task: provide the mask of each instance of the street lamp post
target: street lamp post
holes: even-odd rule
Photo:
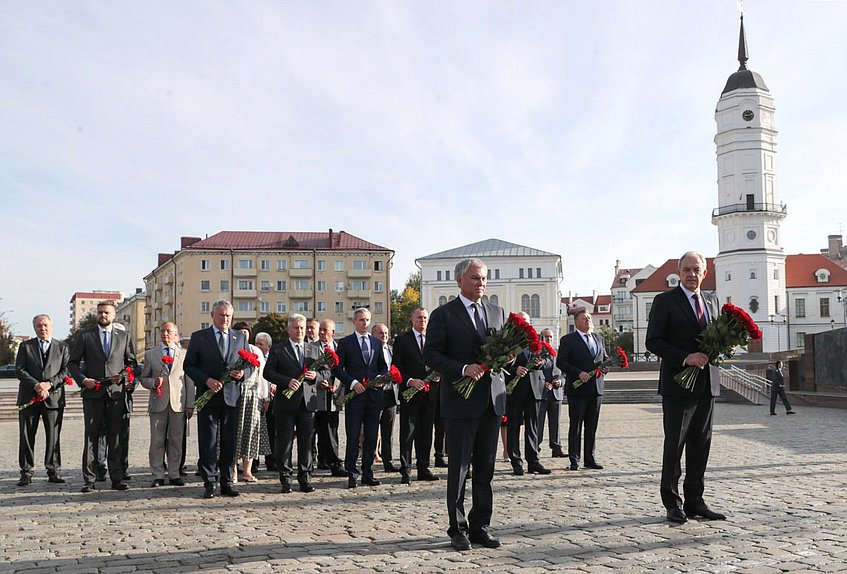
[[[844,327],[847,328],[847,300],[845,300],[845,293],[844,289],[839,289],[836,291],[837,297],[837,301],[841,304],[842,308],[843,317],[844,323]]]
[[[777,352],[781,352],[781,344],[780,335],[781,325],[783,321],[781,319],[783,318],[781,314],[777,314],[773,315],[770,315],[770,320],[771,324],[775,326],[777,334],[778,344]],[[780,318],[780,321],[775,321],[776,317]]]

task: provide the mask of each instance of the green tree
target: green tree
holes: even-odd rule
[[[273,312],[261,317],[254,323],[252,330],[253,336],[260,332],[266,332],[271,336],[274,345],[288,340],[287,327],[288,316],[280,313]]]
[[[617,334],[609,325],[604,325],[599,329],[599,333],[603,340],[606,351],[610,354],[615,347],[619,345],[617,342],[618,338]]]
[[[93,312],[91,312],[80,320],[77,328],[70,332],[65,341],[69,347],[72,347],[75,340],[78,332],[84,329],[97,325],[97,321],[96,316]]]
[[[412,311],[416,308],[420,306],[420,288],[421,280],[420,271],[410,274],[402,293],[392,289],[391,295],[390,322],[389,328],[392,339],[409,328],[411,326],[410,319]]]
[[[13,364],[15,361],[15,356],[16,348],[14,336],[12,333],[10,324],[6,320],[4,316],[5,313],[0,313],[0,365]]]

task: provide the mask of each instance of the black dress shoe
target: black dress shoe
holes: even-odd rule
[[[188,476],[189,473],[188,472],[187,467],[184,466],[179,469],[179,476],[182,477]]]
[[[164,486],[165,483],[163,479],[156,479],[151,483],[151,487],[155,488],[157,487]]]
[[[389,463],[385,464],[384,467],[384,471],[389,473],[400,472],[400,468],[396,466],[389,462]]]
[[[726,515],[710,510],[705,503],[688,506],[684,505],[684,513],[690,518],[700,517],[707,520],[726,520]]]
[[[204,489],[204,491],[203,498],[207,499],[211,499],[215,497],[215,489],[214,485],[206,485]]]
[[[460,551],[464,551],[472,549],[471,544],[467,536],[463,533],[459,532],[451,537],[451,545],[455,550]]]
[[[350,477],[349,479],[348,477],[348,489],[354,489],[358,487],[357,479],[355,478]]]
[[[382,483],[380,481],[374,478],[370,477],[363,477],[361,481],[363,485],[374,486],[378,486]]]
[[[62,484],[66,482],[63,478],[57,475],[52,475],[48,478],[48,482],[51,483],[58,484]]]
[[[446,468],[449,466],[443,458],[436,458],[435,461],[435,467],[440,468]]]
[[[338,466],[335,466],[331,468],[331,476],[336,477],[347,477],[348,473]]]
[[[331,468],[330,467],[327,463],[323,462],[319,462],[317,465],[317,469],[320,470],[328,470]]]
[[[92,492],[96,489],[95,484],[91,483],[88,483],[83,486],[81,490],[82,493],[88,493]]]
[[[771,412],[770,414],[771,416],[775,416],[778,414],[775,412]]]
[[[682,509],[676,507],[667,510],[667,519],[672,522],[680,524],[686,523],[688,519]]]
[[[602,465],[595,462],[593,463],[588,463],[584,464],[584,468],[588,469],[601,470],[605,467]]]
[[[307,482],[300,484],[299,489],[300,491],[305,493],[309,493],[314,492],[315,488],[311,483]]]
[[[576,471],[580,469],[579,468],[578,463],[574,462],[571,462],[568,468],[568,470],[572,471]]]
[[[112,490],[124,491],[129,489],[129,487],[126,483],[122,482],[118,481],[120,482],[112,482],[111,487]]]
[[[239,492],[232,487],[230,486],[228,487],[221,487],[221,495],[223,496],[232,497],[236,497],[240,495],[240,492]]]
[[[517,476],[521,476],[525,474],[522,465],[512,464],[513,470],[513,474]]]
[[[792,410],[790,410],[785,413],[788,415],[792,415],[796,414],[796,412]]]
[[[501,542],[490,534],[487,530],[481,530],[479,531],[469,533],[468,540],[472,543],[481,545],[487,548],[497,548],[501,546]]]
[[[181,478],[177,478],[173,479],[169,479],[169,484],[173,486],[177,486],[182,487],[180,486],[185,486],[185,481]]]
[[[95,480],[97,481],[95,482],[105,482],[107,478],[106,475],[97,475]]]
[[[533,465],[529,466],[527,470],[529,474],[535,474],[544,475],[551,474],[551,470],[546,468],[542,464]]]
[[[411,481],[410,476],[406,473],[402,473],[401,478],[401,484],[411,485]]]
[[[434,481],[439,480],[439,477],[433,474],[428,468],[424,470],[418,471],[417,480],[422,481]]]
[[[567,458],[567,456],[563,451],[559,450],[553,450],[551,456],[554,458]]]
[[[292,491],[291,484],[288,482],[285,482],[281,483],[281,493],[286,494],[291,493]]]
[[[31,484],[32,480],[31,476],[27,475],[22,475],[20,479],[16,484],[20,487],[26,486],[30,484]]]

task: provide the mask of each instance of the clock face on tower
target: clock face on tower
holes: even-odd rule
[[[754,116],[754,112],[750,110],[746,110],[742,112],[742,118],[743,120],[748,122],[753,120]]]
[[[757,235],[755,231],[753,230],[749,230],[746,234],[747,239],[749,240],[753,240],[755,239]]]

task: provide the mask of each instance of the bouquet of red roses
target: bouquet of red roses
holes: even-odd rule
[[[709,359],[709,364],[717,366],[725,360],[731,358],[734,354],[736,346],[746,350],[749,340],[760,340],[762,332],[753,320],[744,310],[727,302],[722,308],[721,313],[717,319],[706,326],[705,330],[699,335],[700,340],[699,351],[707,355]],[[673,378],[680,386],[692,392],[700,369],[695,366],[687,366]]]
[[[528,359],[526,368],[530,371],[539,369],[547,359],[556,357],[557,353],[550,344],[539,340],[530,343],[529,350],[531,355]],[[511,395],[522,377],[516,376],[506,384],[506,391],[507,395]],[[536,365],[536,359],[541,359],[541,363]]]
[[[511,313],[503,327],[493,333],[482,346],[480,363],[485,370],[495,374],[499,373],[505,365],[510,362],[510,358],[521,352],[539,339],[538,334],[534,328],[519,315]],[[466,376],[452,384],[455,390],[467,400],[473,393],[478,381]]]
[[[163,364],[163,368],[160,377],[164,379],[168,378],[170,374],[170,370],[172,365],[174,361],[174,358],[168,355],[164,355],[160,358]],[[155,389],[158,397],[162,397],[162,383],[157,384]]]
[[[439,377],[439,373],[435,371],[431,371],[423,380],[424,385],[423,389],[418,389],[414,387],[408,387],[401,395],[404,400],[409,401],[419,392],[422,390],[427,394],[430,390],[430,383]]]
[[[619,345],[615,351],[615,356],[608,359],[596,365],[594,370],[589,379],[597,378],[603,374],[603,369],[613,366],[617,366],[623,369],[628,368],[629,364],[628,358],[624,350]],[[577,379],[572,382],[574,390],[578,388],[583,384],[583,380]]]
[[[396,366],[392,365],[387,373],[381,374],[371,380],[364,379],[360,382],[366,389],[375,388],[381,388],[388,384],[394,383],[397,384],[402,384],[402,376]],[[359,394],[350,389],[348,392],[335,398],[335,402],[336,406],[339,410],[351,400]]]
[[[45,401],[45,399],[40,397],[40,395],[36,395],[35,397],[28,402],[22,405],[17,407],[16,412],[20,412],[32,405],[41,402]],[[70,377],[66,377],[62,380],[66,386],[71,386],[75,383]]]
[[[296,379],[302,384],[305,379],[305,374],[307,370],[316,370],[326,366],[333,367],[339,364],[339,356],[327,345],[325,345],[323,354],[309,366],[305,366],[302,374]],[[295,391],[290,388],[286,388],[282,393],[284,397],[288,399],[292,398],[296,391]]]
[[[222,385],[234,380],[231,375],[231,371],[243,370],[249,366],[259,367],[260,363],[257,355],[247,350],[242,349],[238,351],[239,359],[232,367],[227,369],[220,378]],[[202,410],[215,394],[210,388],[195,400],[194,407],[198,413]]]

